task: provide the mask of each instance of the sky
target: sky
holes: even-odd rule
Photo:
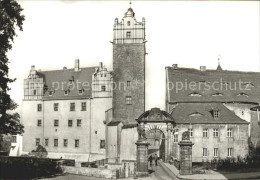
[[[218,57],[220,57],[220,64],[224,70],[260,71],[260,35],[260,2],[256,1],[132,1],[132,5],[137,21],[141,21],[145,16],[146,24],[146,49],[148,54],[146,58],[146,110],[154,107],[165,108],[165,67],[176,63],[180,67],[187,67],[199,69],[200,66],[205,66],[209,69],[216,69],[218,64]],[[35,65],[36,69],[47,70],[56,70],[64,67],[73,68],[75,59],[80,59],[80,67],[97,66],[101,61],[112,72],[112,53],[113,27],[114,19],[118,17],[120,21],[129,7],[129,1],[106,1],[62,0],[18,0],[24,11],[25,19],[22,32],[18,32],[18,36],[14,40],[13,48],[8,54],[10,61],[10,70],[9,77],[18,79],[11,86],[10,96],[19,104],[17,111],[21,111],[23,92],[23,80],[28,76],[31,65]]]

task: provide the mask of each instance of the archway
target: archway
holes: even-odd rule
[[[143,113],[137,120],[139,128],[139,131],[145,131],[141,133],[144,134],[145,138],[150,145],[148,147],[148,155],[151,154],[156,154],[164,160],[164,161],[169,159],[172,149],[172,133],[173,129],[175,126],[175,122],[173,118],[170,114],[165,111],[162,111],[158,108],[152,108],[152,109]]]

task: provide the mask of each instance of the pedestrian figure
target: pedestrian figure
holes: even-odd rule
[[[157,166],[158,157],[156,153],[154,157],[155,161],[155,166]]]
[[[149,163],[150,161],[150,166],[152,166],[152,162],[153,158],[151,154],[148,159]]]

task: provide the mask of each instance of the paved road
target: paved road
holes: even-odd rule
[[[155,171],[151,174],[151,178],[158,180],[178,180],[178,178],[171,173],[170,173],[166,171],[160,166],[158,165],[159,166],[154,166],[151,168]]]
[[[90,177],[78,175],[66,174],[67,175],[58,176],[50,178],[45,178],[40,180],[106,180],[108,179],[104,179],[98,178]]]

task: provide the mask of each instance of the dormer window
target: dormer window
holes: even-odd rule
[[[194,93],[189,94],[189,96],[194,96],[198,97],[202,96],[202,95],[196,92],[192,92]]]
[[[68,95],[69,91],[70,90],[65,90],[64,93],[64,95]]]
[[[213,110],[213,117],[215,118],[219,118],[220,115],[219,110]]]
[[[53,95],[53,91],[49,91],[49,96],[52,96]]]
[[[83,90],[79,90],[79,95],[82,95],[83,94]]]
[[[216,94],[212,94],[212,96],[223,96],[223,94],[221,93],[214,93]]]
[[[243,93],[241,93],[236,96],[243,96],[248,97],[248,94],[241,92]]]

